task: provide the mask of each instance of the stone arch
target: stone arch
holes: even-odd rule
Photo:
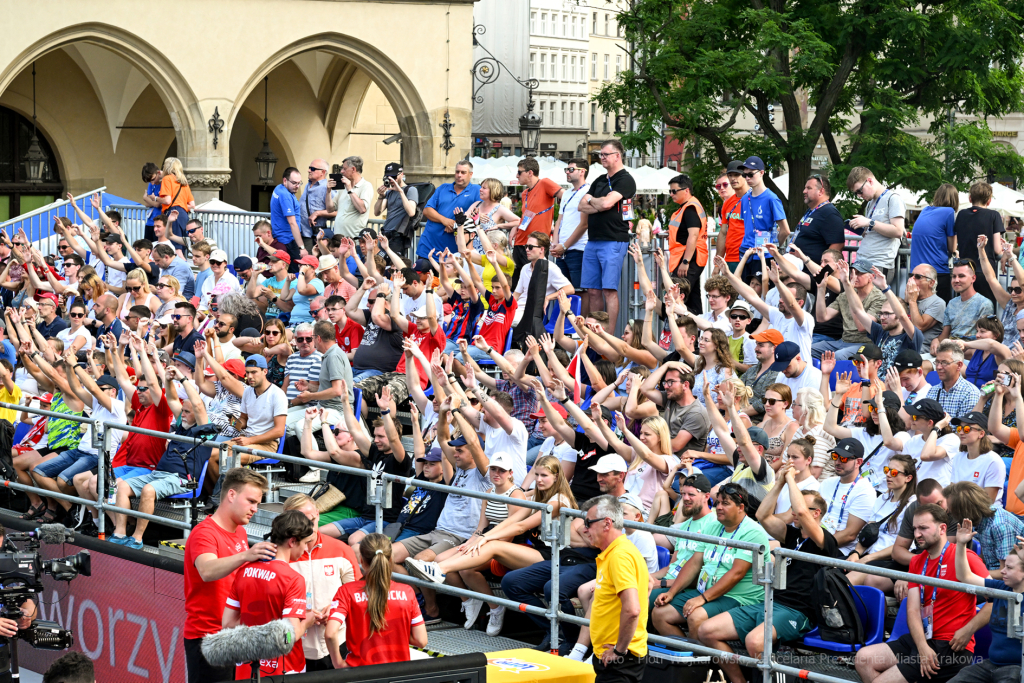
[[[42,38],[24,50],[0,72],[0,93],[4,92],[18,75],[40,57],[64,46],[79,42],[85,42],[109,49],[127,61],[147,77],[166,107],[174,125],[179,154],[186,166],[193,153],[203,154],[207,132],[198,100],[185,79],[170,60],[155,46],[133,34],[118,27],[97,22],[89,22],[65,27]]]
[[[366,72],[384,94],[395,113],[402,134],[403,146],[403,163],[408,174],[416,176],[430,176],[433,168],[434,144],[429,115],[416,87],[400,67],[376,47],[351,36],[331,32],[309,36],[282,48],[267,59],[242,87],[228,116],[226,129],[230,131],[234,121],[251,91],[262,83],[263,79],[284,62],[301,53],[313,50],[321,50],[338,56],[350,62]]]

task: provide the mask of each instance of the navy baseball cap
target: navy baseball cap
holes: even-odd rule
[[[448,444],[451,447],[455,447],[464,446],[468,444],[464,436],[460,436],[455,439],[449,441]]]
[[[253,267],[253,263],[251,259],[247,256],[240,256],[233,260],[233,266],[236,272],[241,271],[249,270]]]
[[[764,162],[760,157],[754,156],[750,156],[743,162],[742,167],[748,170],[765,171],[766,169]]]
[[[440,462],[442,459],[442,449],[438,447],[433,448],[427,453],[423,457],[417,458],[416,462]]]
[[[800,348],[795,342],[789,341],[785,341],[776,347],[774,356],[775,360],[773,364],[769,367],[769,371],[780,372],[786,369],[794,358],[800,354]]]
[[[96,380],[96,384],[101,387],[110,387],[116,389],[120,388],[115,378],[109,375],[102,375]]]

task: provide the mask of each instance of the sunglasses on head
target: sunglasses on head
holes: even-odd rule
[[[743,488],[736,484],[731,482],[723,485],[719,488],[719,493],[734,496],[745,496],[745,492]]]
[[[964,267],[962,266],[970,267],[973,272],[975,269],[973,261],[971,259],[961,258],[959,259],[955,259],[952,264],[955,267]]]

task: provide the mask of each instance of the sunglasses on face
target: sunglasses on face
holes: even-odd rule
[[[1019,295],[1024,293],[1024,288],[1018,286],[1016,287],[1010,287],[1007,291],[1012,295]]]
[[[146,392],[150,389],[146,386],[138,386],[137,389],[138,392]]]
[[[782,399],[769,398],[765,398],[764,403],[769,406],[773,406],[777,403],[782,403]]]
[[[316,172],[325,171],[325,169],[321,169],[310,166],[311,167],[308,167],[309,172]]]
[[[584,519],[584,527],[589,530],[592,526],[609,518],[607,517],[600,517],[593,519]]]
[[[189,234],[191,234],[196,232],[201,229],[199,228],[192,228],[185,231]]]
[[[831,460],[839,462],[844,464],[854,459],[849,456],[843,456],[836,452],[832,452],[831,455]]]
[[[922,274],[915,274],[917,273],[913,274],[912,275],[913,278],[919,280],[933,280],[933,278],[927,276]]]
[[[542,249],[544,248],[539,245],[533,245],[527,244],[526,247],[527,250],[536,249]]]
[[[225,262],[223,261],[212,261],[211,259],[210,264],[213,266],[220,266],[225,264]]]
[[[69,317],[74,318],[84,318],[86,314],[82,313],[77,313],[73,312],[69,314]]]
[[[725,189],[730,187],[729,183],[720,183],[714,185],[715,188],[721,190],[721,189]]]
[[[906,473],[891,467],[885,466],[883,469],[885,475],[890,476],[902,475],[906,476]]]
[[[956,434],[970,434],[972,430],[972,425],[960,425],[955,427]]]
[[[612,156],[620,153],[616,151],[616,152],[607,153],[603,152],[598,153],[599,158],[606,158],[610,156]]]
[[[193,317],[189,314],[174,314],[171,316],[173,321],[174,320],[179,320],[184,317]]]
[[[731,314],[729,319],[736,320],[748,320],[751,318],[750,317],[744,314]]]
[[[566,174],[570,174],[580,169],[573,167],[566,167],[568,168],[564,169]]]
[[[127,291],[134,293],[140,292],[142,288],[141,286],[137,286],[135,287],[126,287]]]
[[[313,336],[308,336],[310,337],[295,337],[296,341],[299,343],[309,343],[313,341]]]
[[[277,331],[266,331],[268,332],[264,332],[265,336],[277,336],[281,333]]]
[[[745,172],[741,175],[746,179],[751,179],[755,177],[756,176],[756,172]]]

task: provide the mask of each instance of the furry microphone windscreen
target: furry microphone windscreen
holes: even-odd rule
[[[236,664],[276,658],[290,652],[296,640],[292,624],[285,618],[257,626],[240,626],[218,632],[204,637],[201,648],[204,656],[212,667],[222,667]]]

